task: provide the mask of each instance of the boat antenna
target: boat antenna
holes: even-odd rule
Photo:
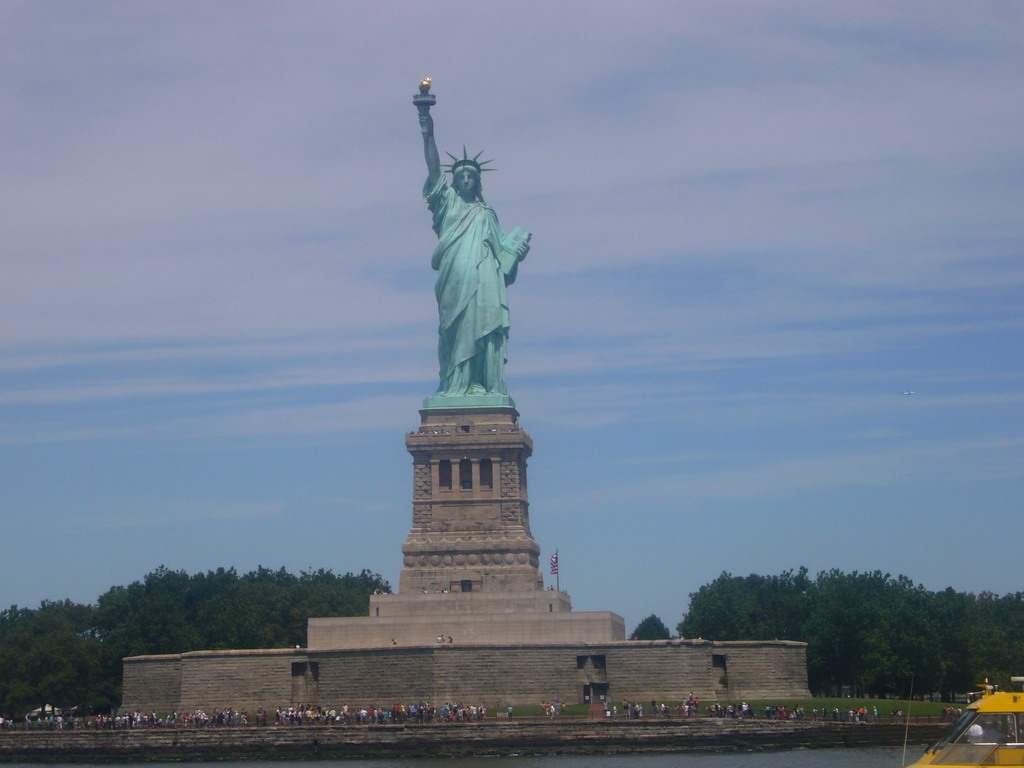
[[[906,754],[909,731],[910,709],[913,695],[914,677],[912,676],[910,684],[910,690],[908,698],[907,710],[905,717],[905,729],[903,747],[903,752],[901,760],[901,766],[906,766]]]

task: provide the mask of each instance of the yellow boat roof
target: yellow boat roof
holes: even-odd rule
[[[998,691],[986,694],[969,705],[968,709],[975,709],[982,712],[1019,712],[1024,711],[1024,693],[1019,692]]]

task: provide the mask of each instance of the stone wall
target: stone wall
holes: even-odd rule
[[[656,719],[579,722],[545,719],[530,722],[489,719],[487,723],[448,725],[363,726],[158,728],[145,730],[0,732],[0,763],[138,763],[196,761],[338,760],[428,757],[439,758],[494,755],[639,753],[646,751],[669,752],[882,746],[925,745],[936,740],[947,725],[896,725],[843,723],[696,718],[673,722]],[[920,754],[921,748],[916,746],[910,754]]]
[[[166,713],[230,707],[253,709],[273,703],[274,707],[293,702],[293,687],[292,664],[306,662],[305,653],[290,649],[258,651],[203,651],[169,655],[131,657],[124,659],[122,703],[121,711],[132,711]]]
[[[792,695],[793,686],[802,681],[802,687],[807,688],[806,667],[806,648],[804,644],[775,642],[745,641],[747,642],[717,643],[712,649],[713,654],[725,657],[726,666],[724,671],[720,668],[716,668],[717,675],[713,681],[717,697],[721,699],[763,699],[784,698]],[[722,683],[723,677],[727,685]]]
[[[608,701],[680,701],[693,694],[705,702],[719,700],[808,698],[804,644],[783,641],[716,643],[699,639],[595,644],[472,646],[446,645],[322,651],[295,649],[263,651],[205,651],[172,656],[126,658],[123,709],[162,712],[231,707],[272,709],[302,703],[342,706],[458,702],[500,707],[558,701],[568,704],[584,702],[584,685],[594,693],[607,687]]]
[[[132,657],[124,659],[123,670],[123,681],[124,703],[129,705],[128,696],[130,692],[130,704],[125,711],[153,712],[170,712],[179,708],[181,699],[181,655],[145,656]]]
[[[484,703],[491,707],[504,707],[510,705],[538,704],[559,699],[565,702],[576,701],[576,647],[514,646],[494,646],[473,649],[468,653],[436,653],[435,701],[457,701]],[[464,692],[465,698],[457,697]]]
[[[621,646],[613,646],[606,649],[607,675],[610,679],[609,696],[613,702],[629,701],[637,702],[684,700],[693,692],[702,702],[715,701],[711,672],[711,643],[678,643],[658,641],[642,642],[634,641]]]
[[[309,702],[306,690],[294,690],[293,665],[306,663],[306,655],[300,651],[288,649],[263,651],[204,651],[182,654],[182,671],[180,711],[189,711],[200,708],[212,713],[213,708],[233,707],[250,710],[273,703],[275,707],[286,703]]]
[[[423,648],[400,648],[391,650],[360,651],[311,654],[310,658],[319,664],[319,692],[321,701],[332,706],[363,704],[369,705],[390,706],[396,703],[413,703],[421,701],[434,701],[433,696],[435,673],[432,653]]]
[[[554,644],[621,641],[625,639],[625,626],[622,618],[610,612],[571,612],[568,602],[555,599],[562,594],[552,591],[538,591],[530,593],[509,593],[505,595],[486,595],[481,593],[429,595],[449,599],[444,601],[418,600],[405,603],[412,609],[397,615],[386,615],[401,606],[382,603],[378,606],[371,602],[371,610],[380,609],[380,614],[368,617],[310,618],[307,627],[308,649],[313,650],[384,648],[428,645],[434,643],[439,632],[460,645]],[[517,595],[523,595],[522,607],[514,599]],[[555,610],[563,602],[565,610]],[[532,609],[516,611],[520,607]]]

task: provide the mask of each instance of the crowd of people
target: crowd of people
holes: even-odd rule
[[[200,708],[186,713],[173,712],[162,718],[155,713],[130,712],[115,716],[103,715],[80,717],[52,713],[25,716],[23,728],[55,731],[86,729],[143,729],[163,727],[179,727],[297,725],[368,725],[446,723],[470,723],[484,720],[488,711],[486,706],[457,703],[446,703],[438,707],[427,703],[405,705],[331,708],[308,705],[280,707],[272,712],[260,707],[253,712],[233,708],[215,709],[210,714]],[[15,720],[0,718],[0,727],[10,729],[15,727]]]
[[[949,706],[943,708],[943,720],[950,722],[954,722],[959,719],[963,712],[963,710],[958,707]]]
[[[828,708],[812,708],[809,717],[813,720],[830,720],[836,722],[879,722],[879,713],[876,706],[869,710],[865,706],[843,709],[838,707]],[[809,716],[803,706],[769,705],[764,708],[762,718],[778,720],[800,720]],[[753,707],[744,702],[738,706],[731,704],[724,707],[716,704],[710,708],[712,716],[744,718],[754,718],[758,716]],[[894,722],[902,721],[902,710],[893,710],[891,717]]]
[[[447,703],[437,706],[422,702],[405,705],[330,708],[310,705],[279,707],[272,711],[261,708],[251,711],[228,707],[207,712],[202,709],[182,713],[174,712],[162,717],[155,713],[129,712],[116,715],[77,716],[56,711],[26,713],[23,724],[0,716],[0,729],[24,728],[56,731],[90,729],[141,729],[163,727],[342,725],[357,726],[399,724],[436,724],[481,722],[489,713],[487,706]],[[605,715],[610,718],[642,719],[645,715],[672,718],[702,716],[720,718],[789,720],[806,718],[842,722],[880,722],[878,708],[813,708],[808,715],[802,706],[769,705],[759,714],[747,702],[723,704],[715,702],[701,708],[699,699],[691,694],[685,702],[671,703],[651,701],[647,709],[645,703],[622,701],[621,706],[606,703]],[[559,702],[543,702],[543,713],[550,718],[562,715],[565,707]],[[950,706],[944,712],[944,720],[955,720],[961,711]],[[903,710],[893,708],[889,722],[903,722]],[[500,716],[511,717],[514,710],[509,706]]]
[[[495,433],[510,434],[519,432],[522,429],[516,425],[511,427],[504,427],[500,429],[495,427],[474,430],[475,433]],[[452,435],[451,431],[445,428],[439,429],[427,430],[422,429],[412,430],[408,433],[411,436],[438,435]],[[469,433],[468,429],[464,428],[463,432]]]

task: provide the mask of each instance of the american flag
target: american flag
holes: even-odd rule
[[[559,571],[558,570],[558,555],[557,551],[551,555],[550,560],[550,571],[552,575],[557,575]]]

